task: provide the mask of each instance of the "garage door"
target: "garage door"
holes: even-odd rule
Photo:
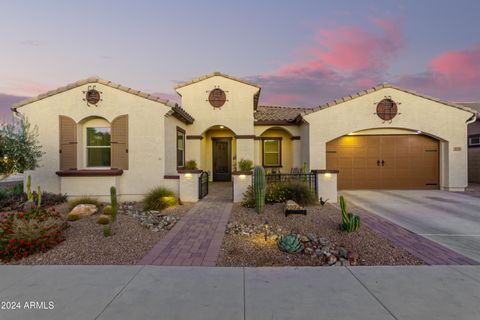
[[[339,170],[338,189],[438,189],[439,177],[439,141],[424,135],[390,135],[388,136],[344,136],[327,143],[327,154],[326,163],[327,169],[334,169]]]

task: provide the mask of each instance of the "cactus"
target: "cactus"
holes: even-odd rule
[[[340,224],[340,229],[349,232],[357,231],[360,227],[360,217],[350,212],[348,212],[348,209],[346,201],[343,196],[340,196],[340,205],[342,213],[342,224]]]
[[[266,179],[265,172],[264,168],[260,166],[256,166],[254,169],[254,181],[253,179],[254,185],[253,187],[254,191],[256,210],[258,214],[263,213],[265,206],[266,184]]]
[[[116,189],[113,185],[110,189],[111,203],[111,213],[112,221],[110,222],[114,222],[116,220],[117,210],[117,202]]]
[[[33,202],[34,198],[33,197],[33,193],[31,191],[31,177],[29,174],[27,177],[27,191],[26,189],[27,197],[27,201],[32,202]]]
[[[298,253],[304,250],[304,246],[299,237],[295,234],[289,234],[285,235],[282,235],[279,240],[277,244],[279,249],[284,252],[291,253]]]
[[[75,221],[80,219],[81,217],[79,212],[70,212],[67,217],[67,220],[70,221]]]
[[[102,214],[103,215],[99,215],[98,219],[98,223],[103,225],[107,225],[108,224],[111,222],[110,216]]]
[[[42,194],[40,186],[37,186],[37,208],[40,208],[41,206],[42,198]]]

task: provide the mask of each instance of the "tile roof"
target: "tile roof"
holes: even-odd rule
[[[16,111],[16,109],[21,107],[32,103],[52,96],[72,89],[83,85],[91,83],[99,83],[125,92],[153,101],[161,103],[169,107],[171,107],[175,115],[180,119],[186,123],[193,123],[194,119],[191,115],[186,112],[183,108],[173,101],[164,99],[147,93],[117,84],[111,81],[102,79],[98,77],[89,77],[89,78],[81,80],[75,82],[40,95],[20,102],[12,106],[12,111]]]
[[[357,93],[334,100],[314,108],[309,109],[303,112],[302,111],[302,116],[319,110],[339,104],[346,101],[351,100],[370,93],[380,90],[384,88],[391,88],[411,94],[430,100],[449,106],[463,110],[468,112],[475,113],[470,107],[463,105],[450,102],[432,97],[427,95],[421,94],[415,91],[401,88],[388,83],[384,83],[368,89],[361,91]]]
[[[467,107],[476,111],[478,112],[476,113],[480,113],[480,102],[458,102],[455,104],[461,105],[465,107]]]
[[[220,76],[236,81],[252,86],[259,88],[260,88],[260,86],[251,82],[235,77],[216,71],[190,80],[176,85],[175,88],[176,89],[193,84],[215,76]]]
[[[255,121],[257,124],[264,123],[270,123],[274,122],[283,123],[299,123],[301,113],[309,110],[310,108],[297,107],[279,106],[273,106],[259,105],[254,115]]]

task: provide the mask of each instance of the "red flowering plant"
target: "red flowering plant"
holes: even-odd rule
[[[53,247],[64,239],[62,233],[66,225],[61,215],[52,208],[42,208],[32,207],[29,211],[25,212],[0,213],[0,259],[3,263],[7,263],[12,260],[17,260],[37,252],[43,252]]]

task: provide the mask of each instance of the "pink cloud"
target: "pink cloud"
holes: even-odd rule
[[[25,79],[12,79],[6,83],[0,85],[0,91],[8,94],[22,96],[35,96],[46,92],[52,89],[52,87],[44,83],[42,83]]]
[[[425,71],[415,75],[407,75],[402,77],[398,80],[399,85],[428,93],[445,99],[470,101],[480,99],[480,93],[478,89],[480,86],[480,42],[462,50],[448,51],[442,53],[431,59]]]

